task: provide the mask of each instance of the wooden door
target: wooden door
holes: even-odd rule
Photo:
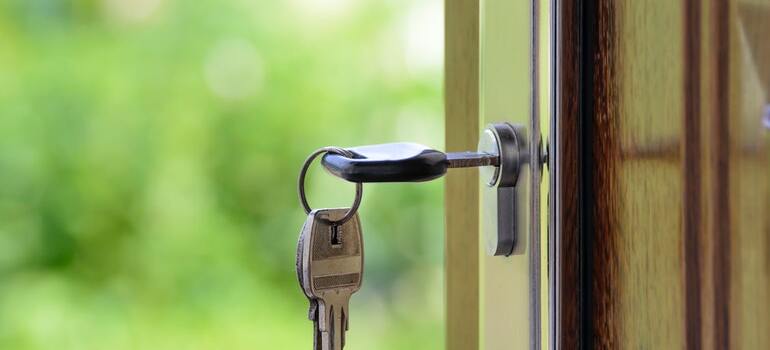
[[[487,257],[479,247],[478,180],[475,169],[459,170],[446,176],[447,222],[447,345],[449,349],[577,348],[770,348],[770,0],[678,0],[674,1],[550,0],[514,1],[498,0],[446,0],[446,138],[448,151],[475,149],[479,131],[488,122],[499,120],[519,121],[542,137],[550,150],[547,166],[542,167],[539,204],[535,190],[530,200],[541,211],[531,217],[525,253],[507,258]]]
[[[637,1],[586,0],[555,2],[555,104],[552,163],[553,215],[552,287],[554,291],[554,342],[559,348],[731,348],[770,349],[770,133],[767,113],[770,70],[770,1],[727,0]]]

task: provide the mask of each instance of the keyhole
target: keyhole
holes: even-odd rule
[[[331,242],[332,246],[338,246],[342,244],[341,239],[341,230],[339,225],[331,225]]]

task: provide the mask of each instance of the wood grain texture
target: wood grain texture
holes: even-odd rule
[[[570,123],[569,118],[577,118],[573,147],[559,147],[563,164],[570,164],[568,152],[578,152],[578,179],[563,178],[563,184],[570,180],[577,188],[562,188],[562,199],[576,193],[578,198],[572,204],[577,215],[571,224],[563,222],[564,231],[577,226],[578,273],[579,313],[577,324],[561,321],[563,341],[575,342],[568,330],[582,327],[577,344],[584,348],[615,348],[620,346],[660,348],[683,348],[683,282],[681,244],[683,177],[680,152],[656,154],[656,150],[668,150],[681,143],[683,118],[682,63],[671,58],[682,57],[681,12],[679,5],[642,2],[583,1],[576,10],[581,34],[574,52],[579,53],[578,75],[571,84],[580,88],[576,107],[571,108],[574,115],[559,114],[557,122]],[[569,68],[573,63],[563,61],[567,55],[562,55],[559,67]],[[562,282],[561,290],[566,294],[576,294]],[[658,40],[663,33],[670,40]],[[563,299],[562,313],[566,304],[570,301]],[[568,27],[559,31],[568,35]],[[570,100],[562,100],[569,107]]]
[[[727,166],[727,171],[715,186],[723,186],[721,198],[726,198],[726,212],[720,213],[720,217],[729,217],[729,222],[724,222],[716,236],[722,242],[729,239],[729,247],[718,246],[718,250],[727,249],[729,264],[714,266],[728,271],[714,271],[721,279],[715,279],[715,284],[720,284],[727,302],[715,301],[721,307],[716,314],[722,324],[728,323],[717,343],[719,348],[770,349],[770,255],[770,164],[770,129],[761,126],[761,121],[770,103],[770,9],[770,0],[733,0],[726,4],[720,3],[713,16],[718,31],[712,39],[716,42],[712,55],[720,56],[719,65],[713,72],[716,87],[711,98],[716,133],[726,132],[718,129],[725,126],[729,137],[725,154],[717,155],[714,160],[715,166]]]
[[[703,253],[710,253],[712,277],[710,280],[713,291],[707,294],[713,295],[712,323],[708,324],[713,330],[711,342],[716,349],[730,349],[730,310],[732,245],[731,235],[732,215],[730,211],[729,191],[730,187],[730,133],[729,112],[730,94],[729,73],[730,51],[730,25],[732,13],[728,0],[712,0],[709,7],[710,11],[706,19],[712,32],[705,34],[704,40],[710,41],[706,45],[709,51],[704,54],[703,58],[707,63],[707,84],[711,87],[700,91],[710,102],[703,107],[710,112],[706,117],[710,128],[703,133],[710,141],[709,156],[706,161],[709,168],[706,173],[710,174],[711,180],[704,192],[711,198],[705,199],[712,210],[709,216],[710,220],[709,227],[710,239],[713,243],[708,245],[711,250]],[[710,329],[704,327],[704,337]]]
[[[698,56],[698,46],[691,43],[689,25],[697,26],[698,12],[677,2],[596,1],[594,7],[585,10],[594,13],[596,30],[593,40],[586,39],[593,48],[592,59],[593,101],[587,101],[587,164],[584,172],[587,196],[582,202],[587,212],[588,229],[593,231],[592,246],[586,250],[593,273],[590,277],[592,300],[593,345],[598,348],[636,347],[651,348],[681,348],[688,344],[685,336],[695,334],[697,339],[700,304],[698,300],[698,241],[700,217],[699,117],[696,108],[699,104],[697,89],[699,68],[696,61],[687,58],[691,49]],[[680,144],[673,161],[665,154],[634,158],[628,150],[656,150],[672,144]],[[695,23],[687,22],[692,15]]]
[[[586,251],[592,256],[592,311],[594,344],[600,348],[616,348],[621,346],[659,348],[682,348],[685,344],[686,322],[698,319],[688,317],[688,280],[691,264],[688,246],[697,245],[697,240],[686,233],[697,234],[699,193],[697,139],[691,140],[690,127],[697,133],[697,119],[687,118],[690,99],[687,84],[698,84],[690,80],[689,69],[697,71],[697,63],[684,61],[687,53],[685,9],[678,2],[597,1],[594,9],[596,28],[593,59],[593,111],[589,119],[590,162],[585,172],[590,186],[589,196],[582,204],[590,207],[587,220],[593,223],[593,248]],[[635,159],[624,150],[662,149],[671,144],[679,144],[679,153],[672,162],[664,154]],[[695,163],[694,171],[687,171],[689,162]],[[692,140],[694,147],[685,147]]]
[[[770,0],[642,1],[585,0],[576,2],[557,1],[557,32],[556,97],[557,153],[554,158],[558,222],[555,240],[557,323],[556,339],[563,348],[689,348],[693,349],[770,348],[770,208],[770,132],[760,125],[770,90],[770,40]]]
[[[683,203],[683,236],[682,243],[684,263],[685,327],[685,342],[687,349],[701,349],[703,345],[703,316],[702,289],[704,277],[701,272],[704,263],[702,255],[705,248],[703,225],[703,199],[701,194],[703,189],[704,175],[708,175],[701,166],[703,144],[701,138],[702,131],[701,96],[701,43],[703,39],[701,33],[702,4],[700,0],[686,0],[681,3],[684,16],[682,29],[684,50],[681,62],[684,74],[683,99],[684,105],[683,118],[683,184],[684,188]]]
[[[447,174],[445,182],[445,210],[446,224],[445,262],[446,296],[446,348],[450,350],[473,350],[479,348],[479,254],[478,225],[478,172],[474,169],[457,169]],[[479,61],[479,0],[445,0],[445,138],[447,151],[461,151],[475,149],[478,141],[479,119],[478,81]]]

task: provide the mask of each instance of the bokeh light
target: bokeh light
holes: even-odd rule
[[[437,0],[301,0],[277,1],[214,0],[10,0],[0,3],[0,349],[301,349],[312,344],[306,301],[297,284],[294,269],[296,239],[305,217],[298,201],[295,180],[302,161],[313,149],[331,144],[345,146],[409,140],[437,147],[443,145],[442,94],[442,2]],[[443,202],[441,181],[419,184],[367,184],[360,213],[365,236],[366,268],[363,288],[352,300],[348,349],[443,349]],[[344,206],[352,200],[352,186],[324,173],[316,163],[308,178],[308,195],[315,206]]]

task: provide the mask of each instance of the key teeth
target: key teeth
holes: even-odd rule
[[[348,308],[343,306],[342,317],[343,324],[345,331],[347,331],[349,327],[348,318]]]
[[[313,342],[314,346],[313,350],[322,350],[322,346],[323,340],[321,331],[319,329],[318,324],[319,323],[315,322],[313,323],[314,327],[314,338]]]
[[[335,349],[334,343],[339,340],[339,349],[344,348],[346,340],[346,332],[349,327],[347,307],[346,305],[330,305],[319,309],[319,317],[320,315],[320,310],[325,309],[324,314],[326,315],[326,319],[319,319],[315,322],[319,334],[325,333],[325,342],[329,345],[329,349]],[[339,323],[337,322],[336,313],[340,313]]]

